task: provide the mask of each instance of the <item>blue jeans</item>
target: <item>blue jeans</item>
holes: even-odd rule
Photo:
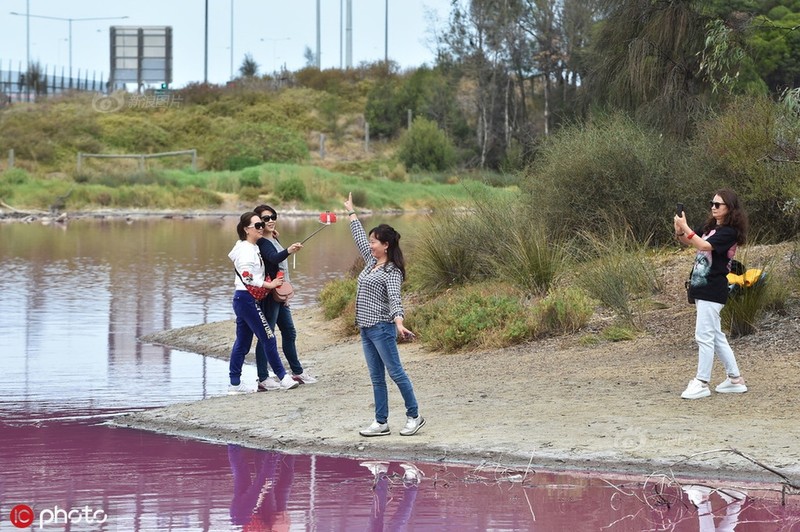
[[[294,375],[299,375],[303,373],[303,368],[299,360],[296,347],[296,339],[297,335],[290,308],[268,296],[266,299],[261,302],[262,309],[271,329],[275,332],[276,324],[280,331],[281,335],[283,353]],[[263,348],[259,340],[256,347],[256,361],[258,367],[259,361],[261,357],[265,375],[266,373],[266,358],[263,354]]]
[[[394,324],[389,322],[381,322],[371,327],[364,327],[360,328],[363,349],[373,388],[375,407],[375,420],[380,423],[386,423],[388,418],[388,393],[386,381],[386,371],[399,389],[405,403],[407,417],[418,417],[418,406],[410,379],[402,366],[397,345],[397,332]]]
[[[267,330],[268,324],[262,322],[261,315],[258,309],[258,303],[247,290],[236,290],[233,297],[232,306],[236,316],[236,338],[231,352],[229,369],[230,381],[232,385],[240,385],[242,368],[245,358],[251,347],[254,334],[267,348],[262,351],[260,356],[256,351],[256,358],[259,369],[259,380],[267,379],[266,360],[268,360],[278,378],[282,379],[286,372],[279,358],[276,340],[270,331],[270,337],[268,338]],[[263,364],[264,374],[261,374],[261,365]],[[259,364],[260,357],[264,360]]]

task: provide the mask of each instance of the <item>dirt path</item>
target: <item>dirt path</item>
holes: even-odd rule
[[[672,471],[680,475],[777,481],[777,477],[743,458],[725,452],[689,458],[693,454],[732,447],[787,474],[800,483],[800,426],[796,398],[800,385],[800,319],[796,310],[766,322],[762,332],[731,342],[751,391],[745,394],[714,394],[708,399],[684,401],[679,395],[696,369],[692,308],[675,301],[648,317],[647,333],[633,341],[582,346],[579,335],[542,341],[499,351],[450,354],[426,352],[419,344],[401,345],[401,356],[413,382],[427,426],[412,438],[397,434],[405,420],[400,394],[390,382],[390,436],[366,439],[356,432],[372,420],[372,393],[358,338],[338,338],[333,324],[322,319],[319,310],[295,310],[301,358],[310,371],[320,377],[319,383],[290,391],[220,397],[133,414],[116,420],[120,425],[296,453],[316,453],[388,459],[441,460],[549,468],[643,474]],[[222,322],[164,332],[148,337],[146,341],[227,359],[234,336],[233,322]],[[720,363],[716,362],[713,384],[725,379]]]

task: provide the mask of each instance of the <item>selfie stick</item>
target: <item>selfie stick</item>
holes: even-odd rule
[[[318,233],[323,229],[328,226],[337,221],[336,214],[328,211],[324,213],[320,213],[319,220],[323,225],[300,242],[303,244],[312,237]]]

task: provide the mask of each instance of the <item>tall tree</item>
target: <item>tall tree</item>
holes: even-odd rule
[[[598,36],[593,45],[592,62],[595,66],[587,74],[587,93],[593,101],[612,105],[635,113],[649,122],[667,131],[682,135],[688,132],[693,114],[702,108],[711,90],[699,75],[701,55],[706,37],[706,26],[713,18],[701,11],[703,2],[692,0],[607,0],[605,6],[608,16],[601,24]]]

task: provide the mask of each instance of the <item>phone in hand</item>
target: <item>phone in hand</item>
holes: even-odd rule
[[[679,202],[679,203],[676,204],[676,211],[675,211],[677,216],[682,216],[684,211],[684,204]]]

